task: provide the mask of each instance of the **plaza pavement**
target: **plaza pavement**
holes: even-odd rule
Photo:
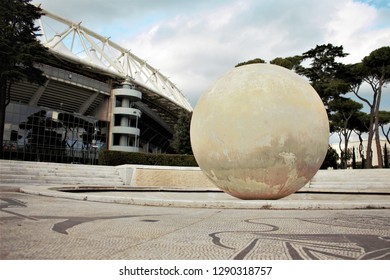
[[[87,166],[7,161],[0,161],[0,259],[7,260],[53,259],[122,260],[169,260],[288,259],[390,259],[390,187],[388,170],[319,172],[312,181],[298,192],[282,199],[243,201],[221,192],[203,178],[202,171],[185,168],[130,166],[119,167]]]
[[[157,206],[191,208],[210,208],[233,209],[275,209],[279,210],[298,209],[306,210],[317,209],[331,210],[342,209],[390,209],[390,190],[386,192],[373,188],[369,191],[361,193],[357,192],[351,192],[345,193],[330,189],[326,192],[309,192],[301,191],[277,200],[242,200],[231,196],[221,191],[199,190],[187,190],[183,188],[162,188],[144,187],[138,188],[95,186],[86,188],[81,186],[63,185],[27,185],[20,187],[20,191],[25,193],[38,195],[87,201],[114,203],[147,206]]]
[[[242,201],[220,192],[203,192],[163,191],[151,190],[147,191],[71,192],[58,191],[61,186],[20,186],[20,191],[2,189],[0,193],[0,259],[76,259],[108,259],[112,260],[129,259],[176,260],[253,259],[390,259],[390,194],[297,193],[283,199],[274,201]]]

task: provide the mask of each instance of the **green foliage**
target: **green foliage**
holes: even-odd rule
[[[329,145],[328,148],[326,156],[320,168],[321,169],[326,169],[330,168],[337,169],[338,165],[337,164],[338,159],[339,161],[339,157],[336,151]]]
[[[266,63],[264,62],[266,61],[260,58],[257,58],[244,62],[239,63],[234,67],[238,67],[250,64],[262,63]]]
[[[330,119],[333,123],[333,125],[336,125],[335,129],[351,129],[350,121],[353,116],[356,116],[363,107],[363,105],[349,98],[337,97],[329,102],[329,111],[331,112]]]
[[[390,111],[379,111],[379,122],[378,122],[383,134],[386,138],[388,143],[390,143]],[[386,128],[386,124],[387,126],[387,131]]]
[[[331,44],[323,44],[303,53],[304,54],[285,58],[277,57],[269,62],[295,71],[297,74],[305,76],[321,98],[327,110],[330,121],[331,132],[338,132],[340,136],[344,135],[344,140],[349,138],[351,132],[355,130],[362,144],[362,133],[368,133],[368,142],[365,153],[359,148],[360,157],[366,156],[363,166],[370,169],[372,165],[371,149],[373,137],[375,135],[378,156],[378,160],[382,160],[381,149],[379,149],[379,128],[380,128],[390,144],[389,134],[390,128],[385,129],[386,123],[388,124],[387,117],[379,112],[382,90],[390,80],[390,46],[384,46],[373,51],[359,63],[346,65],[337,61],[341,58],[346,57],[348,54],[344,52],[343,46],[335,46]],[[343,100],[342,96],[348,93],[352,93],[363,102],[369,106],[370,110],[370,115],[366,114],[359,111],[361,104],[357,105],[350,101]],[[365,95],[359,95],[360,86],[364,82],[368,83],[373,91],[372,101]],[[251,63],[256,63],[256,59],[238,64],[237,66],[245,65]],[[348,142],[346,142],[343,150],[348,151]],[[348,153],[342,156],[347,159]],[[381,167],[381,161],[377,165]]]
[[[165,166],[198,166],[194,156],[192,155],[155,154],[143,153],[132,153],[128,152],[112,151],[105,150],[99,152],[99,165],[107,165],[114,166],[126,164],[152,165]]]
[[[340,139],[343,138],[344,142],[344,147],[341,151],[341,164],[343,168],[347,168],[347,161],[350,155],[348,150],[348,146],[349,138],[354,128],[352,125],[356,122],[351,122],[352,118],[357,119],[359,111],[362,109],[363,105],[351,99],[340,97],[336,97],[327,104],[329,104],[330,118],[332,132],[338,132]]]
[[[377,75],[379,79],[384,74],[383,78],[388,82],[390,78],[390,46],[385,46],[387,47],[382,47],[375,50],[371,52],[369,56],[364,57],[363,61],[363,64],[372,75]]]
[[[3,0],[0,6],[0,60],[1,82],[2,90],[6,82],[13,82],[25,79],[31,82],[36,82],[40,84],[44,83],[46,79],[42,71],[34,67],[34,62],[41,62],[48,59],[48,54],[47,50],[36,38],[40,29],[34,25],[35,20],[41,18],[41,9],[33,5],[29,4],[30,0]]]
[[[362,63],[361,62],[359,63],[343,65],[340,65],[339,71],[338,73],[338,77],[348,83],[350,87],[350,91],[357,93],[359,90],[360,86],[362,83],[365,75],[365,71]]]
[[[342,75],[345,71],[342,63],[336,62],[337,58],[341,58],[346,56],[349,54],[344,53],[342,46],[334,46],[331,44],[318,45],[314,48],[302,54],[303,60],[310,59],[310,67],[304,67],[302,66],[296,67],[296,72],[307,77],[313,87],[317,92],[326,106],[331,99],[345,93],[349,92],[350,88],[350,84],[343,79]]]
[[[379,111],[379,123],[382,125],[390,124],[390,111]]]
[[[372,166],[371,145],[375,134],[375,142],[377,149],[378,166],[380,169],[383,165],[382,149],[380,149],[379,136],[379,124],[380,118],[379,114],[380,104],[382,97],[382,90],[386,83],[390,83],[390,46],[379,48],[373,51],[362,60],[363,80],[368,83],[373,91],[372,100],[371,102],[366,98],[355,93],[355,95],[368,104],[370,108],[370,125],[368,133],[367,154],[366,162],[365,166],[370,169]]]
[[[296,55],[298,56],[288,57],[284,58],[278,57],[270,61],[270,64],[272,64],[280,66],[286,68],[290,70],[294,70],[298,67],[299,67],[302,61],[302,56]]]
[[[350,128],[351,128],[358,134],[367,133],[368,131],[370,120],[370,115],[364,112],[360,111],[352,115],[351,119],[350,120]]]
[[[33,5],[29,4],[30,0],[2,0],[0,7],[0,145],[3,141],[5,114],[5,107],[9,104],[11,88],[12,84],[21,80],[43,84],[47,79],[41,70],[35,67],[34,63],[47,61],[49,56],[46,48],[37,41],[36,37],[39,30],[34,24],[35,20],[41,18],[41,9]]]
[[[180,115],[177,123],[175,124],[174,129],[174,133],[171,145],[175,152],[179,154],[192,154],[192,149],[190,139],[190,128],[192,113],[189,113],[185,112]]]

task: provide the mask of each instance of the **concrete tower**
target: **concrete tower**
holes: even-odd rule
[[[141,116],[141,111],[135,108],[134,107],[134,103],[142,99],[142,93],[139,91],[134,89],[130,82],[129,77],[122,84],[121,86],[112,90],[112,118],[110,124],[110,135],[111,133],[109,148],[111,150],[130,152],[139,152],[139,140],[140,130],[138,127],[138,121]]]

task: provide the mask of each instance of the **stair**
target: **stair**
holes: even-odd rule
[[[121,167],[74,164],[67,164],[4,160],[0,160],[0,191],[17,190],[27,185],[35,185],[39,186],[50,185],[74,186],[87,188],[95,186],[100,187],[117,187],[126,186],[123,180],[127,180],[127,186],[131,186],[135,183],[140,183],[139,178],[142,174],[141,171],[146,167],[129,167],[131,171],[124,168],[121,172]],[[319,170],[309,183],[303,188],[299,192],[368,193],[376,194],[381,193],[386,194],[390,194],[390,169],[372,169],[356,170],[349,169],[347,170]],[[179,177],[185,176],[199,181],[204,180],[204,174],[200,171],[188,176],[186,169],[174,169],[178,172],[174,172],[168,167],[164,167],[164,176],[168,178],[162,183],[149,172],[144,174],[149,179],[148,184],[142,183],[142,186],[160,186],[161,184],[166,187],[177,188],[176,184],[180,183]],[[183,191],[188,187],[188,182],[181,184]],[[201,183],[206,186],[215,189],[213,185],[210,186],[205,183]],[[180,171],[185,172],[180,175]],[[201,176],[197,179],[194,177]]]
[[[66,185],[93,186],[123,186],[124,184],[115,167],[109,166],[88,165],[76,164],[66,164],[39,162],[18,161],[6,160],[0,160],[0,188],[10,188],[28,184],[31,185],[59,185],[57,184]]]
[[[327,190],[332,191],[336,190],[350,192],[348,191],[361,192],[379,192],[390,193],[390,169],[349,169],[345,170],[319,170],[310,182],[309,189],[316,190]]]

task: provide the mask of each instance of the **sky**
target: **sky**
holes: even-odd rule
[[[32,0],[33,4],[41,4],[42,8],[75,22],[82,22],[82,25],[110,39],[146,61],[170,79],[183,92],[194,108],[198,99],[217,78],[232,69],[237,63],[257,58],[269,61],[275,58],[299,55],[319,45],[330,43],[336,46],[342,45],[348,56],[341,61],[345,63],[359,62],[372,51],[378,48],[390,45],[390,0],[328,0],[324,1],[302,0],[205,0],[190,1],[184,0],[75,0],[60,1],[53,0]],[[390,85],[384,89],[381,110],[390,110]],[[361,93],[368,97],[372,95],[369,86],[363,86]]]

